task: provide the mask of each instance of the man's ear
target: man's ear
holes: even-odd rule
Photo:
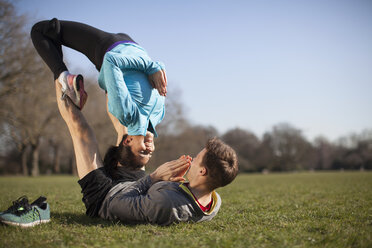
[[[199,171],[202,176],[206,176],[207,174],[207,168],[205,167],[201,167],[199,170]]]

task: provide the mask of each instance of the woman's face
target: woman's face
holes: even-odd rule
[[[155,149],[153,135],[151,132],[147,131],[146,136],[138,135],[134,136],[128,135],[127,140],[126,142],[125,140],[125,145],[129,146],[136,159],[136,160],[139,164],[146,165],[151,157]]]

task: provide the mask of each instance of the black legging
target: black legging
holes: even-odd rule
[[[39,54],[54,74],[54,79],[57,79],[63,71],[67,71],[67,67],[63,61],[62,45],[69,47],[82,53],[87,56],[92,63],[96,66],[97,70],[100,70],[104,55],[110,46],[119,41],[127,41],[134,42],[127,34],[119,33],[118,34],[108,33],[88,25],[81,23],[69,21],[60,21],[55,18],[49,21],[42,21],[37,23],[32,27],[31,36],[34,46]]]

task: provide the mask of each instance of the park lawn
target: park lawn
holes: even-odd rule
[[[0,177],[0,209],[4,211],[18,196],[27,195],[31,201],[42,195],[46,196],[51,207],[51,222],[31,228],[25,229],[0,225],[0,247],[159,247],[268,247],[372,247],[372,172],[316,172],[310,173],[271,174],[266,175],[256,174],[241,174],[231,185],[218,190],[222,198],[222,207],[219,213],[212,221],[198,224],[183,223],[166,227],[150,225],[137,225],[133,226],[86,217],[77,178],[66,176],[49,176],[33,178],[17,177]]]

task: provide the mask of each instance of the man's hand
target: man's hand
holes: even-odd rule
[[[192,157],[183,155],[179,159],[175,160],[165,163],[160,166],[152,173],[150,175],[151,178],[154,183],[160,181],[170,181],[177,182],[182,181],[184,180],[183,176],[186,172],[191,164],[191,158]]]
[[[156,88],[161,96],[166,96],[167,90],[167,81],[166,74],[164,70],[161,70],[148,76],[149,81],[153,88]]]

